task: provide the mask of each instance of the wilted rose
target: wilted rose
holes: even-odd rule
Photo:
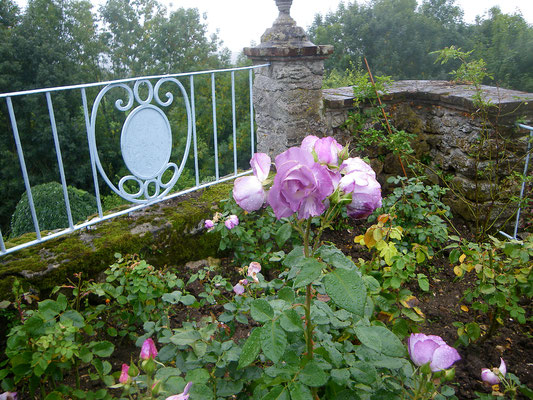
[[[491,385],[495,385],[500,383],[500,376],[505,377],[507,371],[505,362],[504,362],[503,358],[500,358],[500,364],[499,368],[491,368],[493,369],[483,368],[481,371],[481,377],[483,381],[488,383]]]

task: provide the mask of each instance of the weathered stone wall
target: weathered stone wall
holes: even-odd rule
[[[509,175],[513,170],[522,172],[529,131],[516,129],[516,121],[520,119],[531,125],[533,118],[533,94],[487,86],[483,87],[484,97],[495,105],[488,116],[488,124],[477,116],[473,98],[476,91],[469,85],[456,85],[446,81],[400,81],[394,83],[382,99],[386,104],[393,123],[398,128],[417,135],[412,144],[417,158],[442,171],[452,178],[451,183],[464,197],[480,206],[483,213],[490,213],[491,218],[497,218],[512,194],[516,192],[516,187],[497,187],[491,183]],[[341,127],[349,113],[354,112],[352,88],[324,89],[325,115],[328,132],[345,144],[355,140],[354,136]],[[403,175],[397,156],[380,149],[370,149],[372,163],[383,183],[389,175]],[[451,195],[448,200],[455,213],[470,221],[475,217],[463,202],[455,200]],[[486,171],[489,165],[496,165],[494,177],[480,175],[480,171]],[[482,132],[484,137],[489,137],[481,151],[476,151]],[[508,207],[498,219],[504,219],[515,210]],[[428,168],[427,175],[438,181]],[[495,164],[496,160],[504,161]]]

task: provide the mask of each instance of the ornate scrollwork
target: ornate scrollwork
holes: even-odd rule
[[[95,163],[103,179],[116,194],[131,202],[138,203],[150,202],[163,197],[172,189],[183,171],[189,152],[192,134],[192,122],[190,105],[187,93],[180,81],[174,78],[167,77],[157,80],[155,87],[149,79],[140,79],[133,81],[133,89],[125,83],[117,83],[108,85],[101,90],[95,100],[92,111],[89,138],[90,150],[94,157]],[[123,125],[121,136],[121,149],[123,159],[131,174],[121,178],[118,183],[118,187],[113,184],[104,170],[98,154],[95,134],[96,120],[100,103],[106,94],[111,90],[117,88],[125,89],[126,97],[115,100],[115,106],[120,112],[129,112]],[[173,83],[178,86],[183,97],[188,119],[187,137],[186,146],[180,166],[170,160],[172,145],[172,130],[167,117],[161,108],[170,106],[174,100],[173,93],[165,92],[166,101],[160,100],[159,91],[162,84],[167,82]],[[173,170],[171,177],[165,184],[162,178],[168,170]],[[146,99],[141,98],[140,87],[147,89]],[[138,187],[138,191],[131,193],[132,182]],[[133,108],[136,102],[138,106]]]

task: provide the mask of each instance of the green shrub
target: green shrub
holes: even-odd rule
[[[43,183],[32,188],[33,199],[40,229],[43,230],[50,230],[68,227],[68,221],[66,209],[64,202],[62,186],[56,182]],[[85,191],[69,186],[67,189],[74,223],[85,220],[90,215],[96,213],[96,200],[94,196]],[[25,233],[34,231],[34,227],[28,200],[27,193],[24,193],[18,203],[11,219],[11,237],[19,236]]]

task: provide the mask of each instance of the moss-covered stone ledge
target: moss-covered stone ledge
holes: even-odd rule
[[[218,208],[219,201],[227,197],[232,187],[231,183],[215,185],[188,195],[150,206],[141,210],[113,219],[47,242],[0,257],[0,300],[10,298],[12,284],[15,278],[45,294],[55,286],[67,282],[67,278],[72,278],[74,273],[81,272],[85,278],[94,278],[114,262],[114,253],[138,254],[156,267],[179,266],[193,260],[197,260],[216,255],[220,238],[214,234],[205,234],[203,227],[204,220],[210,217]],[[13,240],[18,244],[35,238],[35,234],[27,234]],[[5,245],[16,244],[9,241]]]

